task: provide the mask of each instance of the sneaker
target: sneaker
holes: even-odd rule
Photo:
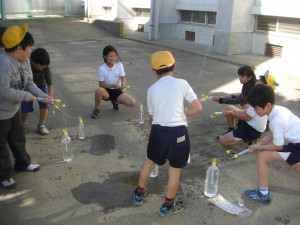
[[[245,190],[245,195],[252,199],[264,202],[269,202],[273,199],[272,198],[270,193],[266,195],[264,195],[260,192],[259,188],[258,190]]]
[[[1,182],[1,186],[4,188],[9,189],[14,189],[12,188],[16,187],[16,182],[11,178],[9,178]]]
[[[166,217],[171,215],[175,213],[181,212],[184,208],[183,202],[180,201],[176,202],[174,200],[174,204],[170,207],[169,207],[162,205],[161,209],[160,207],[159,215],[163,217]]]
[[[145,195],[145,191],[144,194],[139,194],[137,193],[137,189],[135,189],[134,194],[134,203],[132,203],[136,206],[142,206],[144,201]]]
[[[46,135],[49,134],[49,130],[44,126],[46,125],[37,125],[38,132],[42,135]]]
[[[26,168],[22,168],[15,165],[14,169],[17,171],[22,171],[35,172],[39,170],[40,169],[40,165],[38,164],[36,164],[30,163],[28,167]]]
[[[98,117],[100,113],[100,109],[94,109],[92,114],[91,117],[92,118],[97,118]]]
[[[115,110],[119,110],[118,102],[115,100],[111,100],[111,102],[113,105],[113,109]]]

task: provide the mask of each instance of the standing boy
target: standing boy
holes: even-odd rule
[[[31,59],[31,67],[33,75],[33,80],[37,87],[52,98],[53,96],[53,88],[52,75],[51,71],[49,67],[50,62],[50,58],[48,53],[45,49],[41,48],[36,48],[31,54],[30,61]],[[42,102],[38,102],[40,108],[40,112],[39,123],[37,127],[38,132],[42,135],[46,135],[50,133],[49,132],[45,125],[45,122],[48,114],[49,106],[47,103]],[[27,120],[29,112],[33,112],[33,101],[27,102],[23,101],[21,104],[21,119],[24,125],[26,125]]]
[[[32,79],[32,74],[29,61],[28,59],[34,42],[32,35],[27,30],[29,25],[25,23],[22,27],[14,26],[7,28],[2,37],[2,41],[6,50],[0,56],[0,141],[0,185],[5,188],[12,188],[16,186],[15,181],[11,178],[12,170],[12,166],[9,155],[8,146],[9,146],[15,159],[14,169],[32,172],[36,171],[41,167],[37,164],[31,163],[31,159],[26,150],[26,144],[25,133],[20,118],[19,107],[20,101],[33,101],[35,96],[42,97],[46,103],[51,103],[52,98],[41,91],[34,83]]]
[[[150,60],[152,69],[155,75],[158,80],[148,89],[147,96],[147,103],[149,114],[149,121],[151,129],[147,150],[147,157],[140,172],[140,176],[138,185],[134,192],[134,205],[139,206],[143,205],[146,186],[149,180],[149,176],[155,165],[162,165],[169,161],[169,176],[166,196],[159,212],[160,216],[167,216],[182,211],[184,207],[182,203],[176,202],[174,200],[180,181],[180,175],[181,169],[187,165],[190,149],[190,145],[186,117],[197,114],[202,111],[202,105],[198,100],[196,95],[187,81],[173,77],[173,73],[175,69],[175,60],[169,51],[158,51],[152,55]],[[191,108],[186,111],[184,109],[184,99],[191,104]]]
[[[272,134],[261,139],[260,144],[262,145],[252,145],[248,148],[253,152],[259,150],[257,157],[257,165],[259,185],[259,190],[245,190],[245,195],[252,199],[267,202],[271,201],[272,197],[268,189],[268,178],[269,180],[268,162],[273,160],[286,161],[290,167],[300,173],[300,119],[291,112],[291,111],[284,107],[275,105],[275,97],[273,89],[269,86],[263,85],[256,85],[250,92],[248,96],[248,100],[251,106],[255,109],[256,113],[260,116],[269,115],[269,124]]]

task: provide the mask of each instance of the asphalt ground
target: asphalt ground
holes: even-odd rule
[[[149,195],[141,208],[132,206],[134,189],[137,183],[139,171],[145,157],[149,129],[148,120],[141,126],[138,122],[139,104],[143,104],[146,110],[146,90],[156,80],[149,67],[149,58],[152,53],[159,50],[170,50],[175,57],[177,66],[174,76],[186,79],[197,94],[220,95],[238,93],[241,88],[236,75],[239,63],[227,60],[225,56],[221,59],[210,57],[202,52],[198,54],[187,50],[191,43],[184,41],[169,42],[165,41],[146,42],[138,39],[139,35],[129,34],[123,38],[116,37],[81,19],[50,19],[28,20],[29,28],[35,39],[34,48],[43,47],[49,51],[51,58],[50,66],[54,75],[54,97],[60,99],[67,106],[59,110],[50,108],[47,124],[50,134],[46,136],[40,136],[36,130],[39,112],[35,104],[36,111],[29,116],[29,122],[26,128],[27,148],[33,161],[41,165],[41,170],[35,173],[23,172],[15,172],[13,176],[18,186],[12,190],[0,189],[0,225],[87,225],[110,224],[149,224],[153,225],[164,224],[204,224],[208,225],[219,224],[230,225],[251,224],[299,224],[300,182],[299,174],[289,168],[283,162],[270,162],[270,190],[274,198],[270,204],[259,203],[248,199],[243,195],[243,190],[258,187],[255,154],[249,154],[234,160],[229,158],[224,149],[216,142],[216,137],[226,131],[226,121],[222,116],[212,119],[208,116],[213,112],[223,110],[225,106],[209,101],[203,102],[203,112],[188,119],[191,145],[191,163],[182,170],[181,183],[177,196],[185,202],[185,211],[167,218],[161,218],[158,214],[164,195],[167,181],[168,165],[160,167],[158,178],[150,180],[147,191]],[[97,87],[97,69],[103,63],[102,50],[107,45],[114,45],[118,51],[125,68],[127,83],[130,87],[126,91],[137,100],[137,107],[129,108],[121,105],[119,111],[114,111],[110,102],[102,102],[100,118],[90,119],[94,104],[94,91]],[[213,157],[217,157],[220,171],[219,191],[229,202],[236,202],[240,197],[246,202],[246,207],[252,210],[252,215],[243,217],[230,215],[211,203],[203,194],[205,173]],[[277,77],[280,86],[276,91],[277,103],[291,109],[295,114],[299,115],[298,101],[300,97],[299,91],[300,77],[282,75]],[[71,146],[74,156],[73,163],[63,163],[61,139],[65,127],[72,138]],[[82,116],[85,125],[86,139],[81,141],[77,137],[78,116]],[[0,21],[0,26],[19,25],[26,21]],[[246,60],[250,64],[257,61],[258,57],[249,55]],[[236,151],[244,150],[246,146],[231,148]]]

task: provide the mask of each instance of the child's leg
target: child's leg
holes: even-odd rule
[[[277,151],[263,151],[257,154],[257,164],[258,176],[259,184],[261,188],[268,188],[268,180],[269,176],[268,163],[269,161],[276,160],[284,161],[284,160]]]
[[[154,162],[147,158],[144,163],[142,168],[140,172],[139,180],[138,185],[141,188],[145,188],[149,180],[151,171],[153,170],[156,164]]]
[[[180,180],[180,176],[181,170],[180,168],[176,168],[169,166],[169,177],[167,185],[167,189],[166,198],[170,199],[174,199],[177,192],[177,190],[179,186]]]
[[[299,173],[300,173],[300,162],[298,163],[297,163],[291,166],[290,167]]]
[[[48,108],[42,108],[40,111],[40,116],[39,123],[40,125],[44,125],[48,114]]]
[[[117,100],[119,103],[129,107],[134,107],[136,104],[136,100],[126,93],[124,93],[120,95],[117,99]]]
[[[219,143],[223,146],[231,146],[240,145],[244,143],[244,141],[242,140],[235,140],[233,134],[233,132],[228,132],[230,133],[227,133],[219,137]]]
[[[24,123],[24,125],[27,121],[28,117],[28,113],[21,113],[20,115],[22,123]]]
[[[109,95],[105,88],[100,87],[96,89],[95,94],[95,108],[100,108],[100,104],[102,99],[108,99],[109,97]]]

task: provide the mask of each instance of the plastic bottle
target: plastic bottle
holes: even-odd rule
[[[144,124],[144,111],[142,103],[140,106],[139,115],[139,122],[140,124]]]
[[[214,197],[218,192],[219,171],[219,170],[216,164],[216,158],[213,158],[212,161],[212,165],[207,169],[206,174],[205,184],[204,191],[205,196],[210,197]]]
[[[150,175],[151,178],[156,178],[158,175],[158,171],[159,173],[158,169],[158,165],[155,165],[155,166]]]
[[[63,148],[63,161],[66,162],[72,162],[73,157],[72,150],[70,147],[71,139],[68,135],[68,133],[66,129],[64,129],[63,132],[63,136],[61,142],[62,140]]]
[[[86,139],[85,138],[84,124],[82,118],[83,117],[79,117],[78,133],[78,135],[80,140]]]

